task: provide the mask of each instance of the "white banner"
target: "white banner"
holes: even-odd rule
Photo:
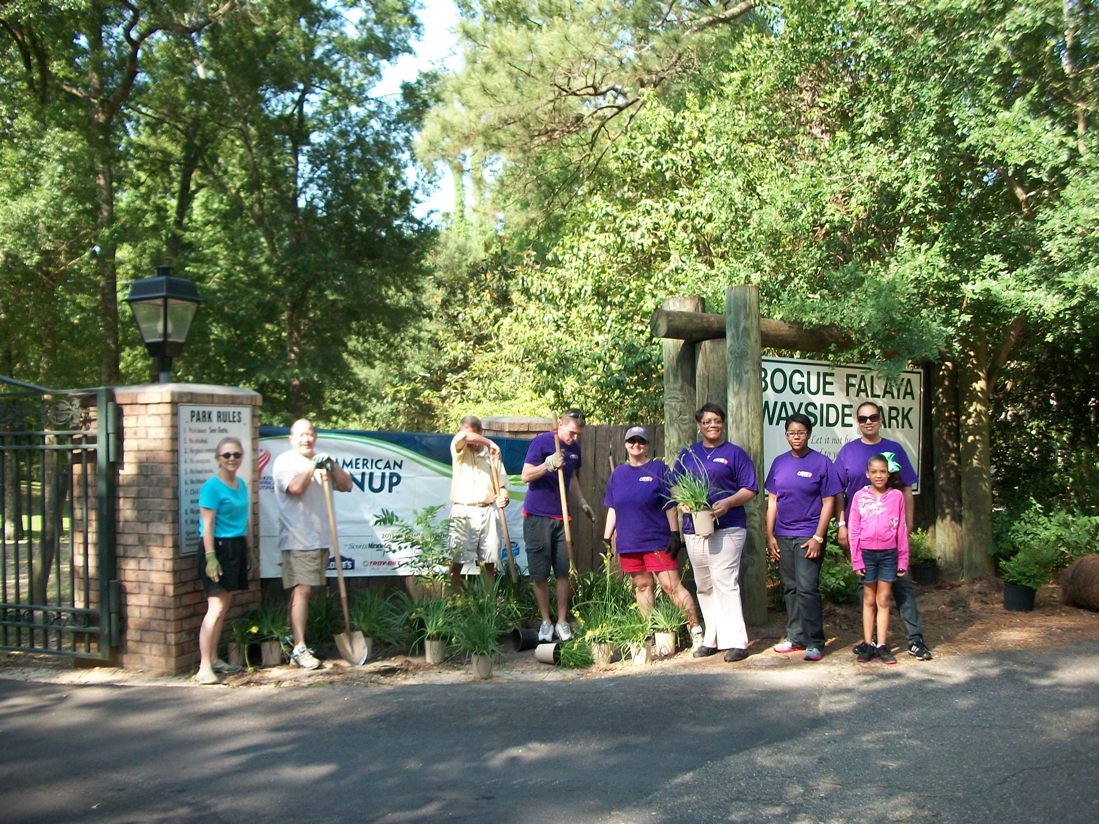
[[[351,475],[354,486],[349,493],[334,492],[334,509],[344,575],[409,575],[404,556],[386,546],[389,528],[375,523],[384,510],[410,522],[414,510],[442,504],[438,517],[448,518],[451,471],[449,456],[450,435],[422,435],[379,433],[363,434],[319,431],[315,451],[329,454]],[[261,577],[281,577],[277,510],[272,473],[274,459],[292,447],[286,435],[260,437],[259,469]],[[522,529],[521,505],[527,487],[512,476],[508,482],[512,502],[505,510],[517,563],[525,573],[527,563],[521,547]],[[506,453],[526,448],[525,442],[508,450],[504,441],[498,441]],[[336,575],[334,561],[330,560],[329,577]],[[465,571],[472,574],[477,568],[470,563]]]
[[[837,365],[819,361],[763,357],[762,362],[765,466],[761,468],[765,476],[775,457],[789,450],[785,434],[784,420],[790,413],[801,412],[815,422],[809,446],[833,460],[844,444],[859,437],[854,404],[872,400],[883,407],[882,436],[901,443],[918,472],[922,445],[922,373],[917,370],[907,370],[888,380],[866,367],[857,365]]]

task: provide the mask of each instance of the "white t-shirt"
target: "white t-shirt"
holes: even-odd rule
[[[279,550],[302,550],[330,548],[331,542],[328,526],[324,488],[316,472],[312,481],[301,495],[294,495],[287,492],[287,487],[294,478],[313,465],[311,460],[292,449],[278,456],[273,465],[273,474],[279,521]]]

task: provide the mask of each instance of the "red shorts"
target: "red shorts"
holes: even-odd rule
[[[622,572],[629,574],[647,572],[656,572],[674,570],[678,570],[678,563],[664,550],[634,553],[623,553],[618,556]]]

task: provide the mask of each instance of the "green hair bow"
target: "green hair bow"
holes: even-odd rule
[[[896,461],[894,452],[883,452],[879,455],[886,460],[888,473],[892,473],[901,471],[901,465]]]

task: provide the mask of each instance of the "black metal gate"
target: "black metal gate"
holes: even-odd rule
[[[117,412],[110,388],[55,391],[0,376],[0,648],[107,661],[119,639],[118,588],[115,560],[115,440]]]

